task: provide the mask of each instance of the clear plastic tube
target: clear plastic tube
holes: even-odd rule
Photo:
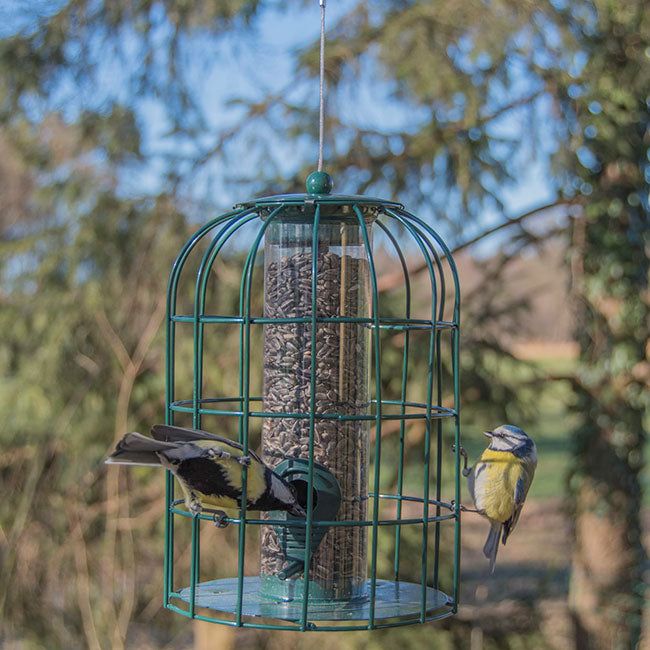
[[[345,416],[367,414],[369,410],[370,324],[366,322],[317,322],[316,327],[316,352],[313,460],[325,466],[335,477],[341,489],[341,502],[337,520],[357,521],[366,519],[368,498],[367,481],[369,420],[321,419],[324,414]],[[359,224],[354,217],[334,213],[321,218],[318,231],[316,306],[318,319],[342,318],[365,319],[370,318],[370,279],[368,262]],[[265,239],[265,318],[312,318],[312,258],[313,222],[302,215],[269,224]],[[275,413],[309,414],[311,406],[311,375],[312,369],[311,322],[299,323],[278,322],[264,325],[264,411]],[[328,529],[310,562],[310,599],[345,600],[362,597],[367,575],[367,528],[362,526],[342,526]],[[282,418],[266,417],[263,425],[262,446],[264,461],[273,468],[286,458],[309,458],[310,418]],[[271,526],[262,528],[261,573],[263,587],[271,596],[287,597],[290,592],[298,598],[303,591],[295,586],[302,580],[301,572],[284,582],[277,576],[288,564]]]

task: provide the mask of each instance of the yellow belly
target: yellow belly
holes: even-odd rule
[[[503,523],[513,516],[515,509],[515,493],[518,480],[527,474],[524,462],[511,453],[486,449],[474,468],[474,499],[476,507],[492,520]]]

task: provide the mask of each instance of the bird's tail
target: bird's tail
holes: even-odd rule
[[[106,464],[120,464],[135,465],[160,466],[161,462],[156,452],[164,451],[176,448],[176,444],[166,442],[153,440],[136,432],[126,434],[118,443],[114,451],[105,461]]]
[[[490,560],[490,574],[494,573],[494,568],[503,526],[500,522],[493,522],[483,549],[483,553]]]

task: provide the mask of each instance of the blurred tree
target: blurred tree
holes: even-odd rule
[[[576,521],[570,601],[575,619],[577,648],[585,649],[636,648],[640,641],[645,591],[643,574],[645,558],[640,513],[643,493],[640,481],[646,438],[650,372],[648,338],[650,319],[649,271],[650,219],[648,211],[648,148],[650,144],[650,65],[650,13],[645,2],[614,3],[598,1],[588,8],[580,24],[579,38],[587,57],[581,73],[561,90],[571,133],[568,151],[578,154],[573,161],[565,154],[567,169],[588,194],[583,217],[572,222],[571,266],[578,313],[576,336],[581,348],[579,368],[573,382],[577,398],[575,408],[581,420],[575,435],[573,481]]]
[[[37,125],[15,124],[3,126],[3,136],[21,146],[12,159],[20,161],[37,151],[42,158],[37,167],[30,165],[29,180],[34,187],[23,207],[27,214],[6,225],[1,239],[0,380],[0,410],[5,423],[1,436],[3,447],[12,450],[0,469],[4,491],[15,496],[0,507],[0,522],[6,537],[0,575],[3,634],[10,639],[17,630],[48,645],[80,645],[82,637],[90,648],[108,644],[109,634],[123,635],[135,605],[134,580],[141,579],[133,563],[133,528],[117,527],[118,516],[128,516],[129,501],[126,475],[108,474],[108,481],[98,480],[100,461],[113,440],[132,423],[147,422],[160,408],[163,387],[161,350],[150,352],[164,314],[166,271],[185,227],[171,197],[160,196],[149,200],[123,199],[114,191],[115,167],[90,160],[94,143],[78,125],[67,125],[53,116]],[[25,586],[37,582],[44,588],[37,599]],[[111,602],[98,594],[120,592],[124,597]],[[159,525],[151,520],[138,523],[150,532]],[[70,603],[78,602],[79,618],[71,616]],[[59,571],[72,577],[62,583]],[[43,617],[44,608],[56,615]]]

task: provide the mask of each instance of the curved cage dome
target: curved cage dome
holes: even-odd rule
[[[316,171],[308,180],[309,193],[267,197],[246,202],[205,224],[183,247],[170,274],[167,320],[167,423],[190,426],[239,439],[245,453],[261,446],[262,461],[291,484],[307,513],[306,519],[284,512],[260,513],[246,509],[247,472],[243,469],[242,508],[229,516],[227,530],[216,530],[209,515],[191,516],[177,497],[172,476],[168,475],[165,606],[188,616],[230,625],[305,630],[366,629],[428,621],[455,613],[458,603],[460,516],[459,456],[451,447],[459,448],[458,369],[459,303],[458,279],[451,254],[433,228],[397,203],[373,198],[331,194],[330,176]],[[189,572],[174,570],[180,554],[190,548]],[[215,546],[233,549],[229,573],[225,552],[215,552]],[[416,266],[426,271],[411,275]]]

